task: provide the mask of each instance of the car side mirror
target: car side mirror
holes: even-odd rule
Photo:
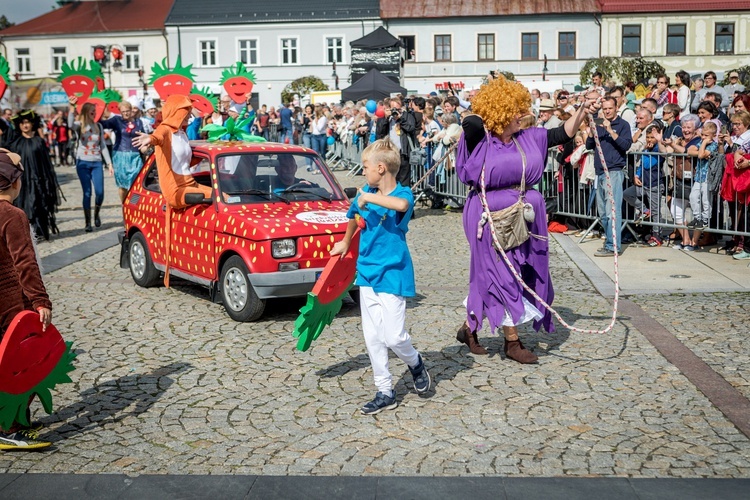
[[[184,197],[186,205],[196,205],[201,204],[212,205],[212,198],[204,198],[202,193],[186,193]]]
[[[358,190],[358,189],[354,187],[348,187],[344,189],[344,192],[348,199],[352,199],[357,196]]]

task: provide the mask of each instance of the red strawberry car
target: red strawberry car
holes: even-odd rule
[[[344,192],[319,156],[305,147],[269,143],[255,144],[236,142],[210,143],[200,141],[191,143],[193,150],[192,173],[197,182],[213,188],[213,198],[172,213],[170,274],[209,287],[211,299],[222,301],[229,316],[237,321],[253,321],[260,317],[269,298],[303,296],[310,291],[327,261],[333,244],[343,236],[347,225],[348,196],[356,194],[348,189]],[[129,192],[123,207],[125,231],[121,236],[121,267],[130,269],[134,281],[145,288],[161,283],[166,260],[165,201],[160,192],[156,166],[153,156],[146,163]]]

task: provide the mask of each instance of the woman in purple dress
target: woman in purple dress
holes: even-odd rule
[[[588,99],[569,120],[557,129],[531,128],[521,131],[519,120],[531,111],[531,95],[520,83],[507,80],[501,76],[484,85],[472,100],[472,111],[477,114],[468,116],[462,122],[463,133],[456,154],[456,169],[461,180],[472,188],[465,205],[463,214],[464,230],[470,246],[470,279],[467,303],[467,322],[457,338],[470,346],[479,347],[476,334],[486,316],[493,332],[502,325],[505,340],[504,349],[506,356],[521,363],[534,363],[539,358],[520,343],[517,326],[530,320],[537,331],[543,326],[548,333],[554,330],[551,313],[522,288],[494,247],[490,230],[486,226],[478,238],[478,226],[484,210],[479,196],[481,172],[484,164],[486,196],[490,212],[507,208],[518,201],[523,167],[519,145],[526,157],[525,177],[527,188],[525,201],[534,207],[535,217],[529,228],[530,232],[543,238],[530,237],[525,243],[506,251],[507,256],[526,284],[549,304],[554,297],[549,268],[546,210],[542,194],[528,187],[539,183],[544,172],[548,148],[567,142],[573,138],[587,112],[595,112],[599,104],[593,99]]]

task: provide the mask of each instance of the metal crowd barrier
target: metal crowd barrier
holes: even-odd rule
[[[674,231],[700,230],[721,235],[750,237],[750,226],[747,219],[747,206],[735,200],[731,202],[721,199],[721,185],[715,193],[708,189],[707,183],[695,183],[693,178],[698,158],[684,154],[668,153],[636,152],[628,154],[624,173],[622,219],[623,229],[628,230],[637,238],[637,226],[647,226],[652,234],[663,240]],[[580,228],[584,227],[591,231],[598,225],[596,190],[596,181],[581,181],[581,167],[559,162],[559,149],[552,148],[548,151],[547,164],[543,179],[538,187],[557,215],[569,218],[570,222]],[[644,183],[646,170],[642,169],[640,179],[642,186],[635,186],[635,173],[644,163],[644,159],[660,171],[655,183]],[[705,184],[706,189],[700,194]]]

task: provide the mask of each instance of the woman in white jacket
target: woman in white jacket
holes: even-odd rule
[[[689,75],[685,70],[681,70],[676,73],[676,85],[678,86],[677,103],[680,108],[680,117],[684,116],[690,113],[691,95],[690,88],[691,80]]]

